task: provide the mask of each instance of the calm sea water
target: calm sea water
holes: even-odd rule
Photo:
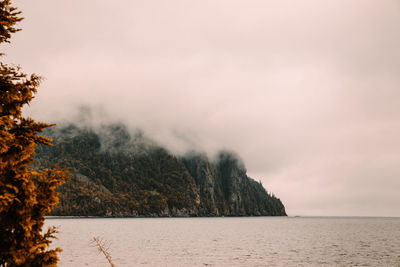
[[[296,218],[290,217],[268,217],[226,218],[149,218],[107,219],[103,218],[83,219],[47,219],[45,224],[59,226],[58,240],[53,243],[63,249],[60,266],[109,266],[105,257],[90,244],[93,236],[101,236],[109,246],[109,251],[116,266],[396,266],[400,266],[400,218],[359,218],[305,217]]]

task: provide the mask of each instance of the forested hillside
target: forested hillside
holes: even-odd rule
[[[251,216],[269,215],[273,216],[286,215],[284,207],[280,200],[266,191],[261,184],[248,177],[244,167],[233,153],[221,152],[215,161],[210,161],[204,154],[192,153],[179,157],[150,141],[139,132],[131,135],[123,125],[111,125],[100,127],[95,130],[70,124],[65,126],[51,128],[44,134],[54,139],[54,147],[41,146],[37,148],[35,167],[49,167],[55,164],[67,168],[71,173],[71,180],[59,188],[61,202],[51,215],[102,216]]]

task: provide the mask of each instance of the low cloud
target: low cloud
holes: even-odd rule
[[[75,0],[66,2],[43,0],[39,1],[15,1],[27,18],[21,25],[24,30],[16,35],[11,46],[5,48],[9,61],[21,64],[25,71],[38,73],[46,78],[35,100],[26,112],[36,118],[46,121],[58,121],[72,118],[81,105],[87,105],[96,111],[94,120],[123,122],[133,129],[140,128],[151,138],[178,152],[194,148],[212,153],[220,149],[235,150],[243,159],[250,174],[283,200],[290,214],[319,215],[371,215],[400,216],[398,208],[400,198],[393,188],[399,188],[400,130],[400,49],[400,9],[396,1],[376,1],[353,0],[345,2],[308,0],[300,2],[286,1],[177,1],[119,1],[110,5],[109,1],[84,2]]]

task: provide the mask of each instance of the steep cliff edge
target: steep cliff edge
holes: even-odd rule
[[[246,175],[246,170],[243,164],[239,160],[237,156],[230,152],[219,152],[216,162],[210,162],[205,155],[197,154],[186,155],[182,160],[190,174],[194,178],[200,193],[201,204],[199,210],[199,215],[228,216],[259,216],[263,215],[268,216],[275,216],[286,215],[284,206],[281,201],[274,196],[267,193],[263,186]]]
[[[141,134],[130,135],[123,125],[109,125],[96,130],[69,125],[52,129],[44,133],[54,139],[54,147],[38,146],[35,167],[43,168],[56,164],[67,168],[72,174],[69,182],[60,188],[60,204],[51,214],[56,215],[99,216],[259,216],[282,216],[286,215],[282,202],[264,189],[262,185],[247,176],[245,167],[235,155],[229,152],[221,152],[215,161],[210,161],[204,154],[191,153],[179,158],[147,139]]]

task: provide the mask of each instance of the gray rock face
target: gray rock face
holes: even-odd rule
[[[182,158],[182,160],[189,172],[194,179],[197,187],[200,193],[200,199],[199,216],[286,216],[285,209],[281,201],[274,196],[267,193],[263,186],[246,175],[246,170],[244,166],[236,156],[228,152],[221,152],[216,162],[210,162],[205,155],[197,154],[192,154]]]

